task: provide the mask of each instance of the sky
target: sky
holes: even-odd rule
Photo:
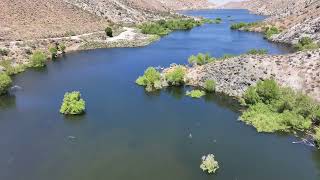
[[[215,3],[220,4],[232,1],[243,1],[241,0],[208,0]]]

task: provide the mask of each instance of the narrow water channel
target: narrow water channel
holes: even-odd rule
[[[265,17],[250,14],[243,10],[211,10],[209,11],[192,11],[186,13],[211,18],[222,17],[223,24],[208,24],[189,31],[175,32],[146,47],[134,48],[101,49],[71,53],[49,64],[47,68],[40,70],[30,70],[15,77],[14,84],[23,88],[9,96],[0,98],[0,180],[179,180],[320,180],[320,152],[312,148],[299,144],[292,144],[297,140],[293,136],[274,134],[259,134],[253,128],[238,121],[239,111],[236,103],[229,98],[218,95],[208,96],[198,101],[185,96],[185,90],[181,88],[170,89],[151,94],[146,93],[144,89],[134,84],[135,79],[149,66],[167,66],[173,63],[185,64],[189,55],[207,51],[216,57],[225,54],[241,54],[252,48],[267,48],[271,54],[289,53],[287,47],[266,42],[261,34],[233,31],[229,29],[231,23],[242,21],[250,22],[260,20]],[[59,114],[59,110],[64,93],[73,90],[80,90],[87,104],[87,112],[84,116],[68,117]],[[213,153],[220,164],[220,169],[212,176],[203,173],[199,167],[202,155]]]

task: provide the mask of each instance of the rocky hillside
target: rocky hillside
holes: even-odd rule
[[[240,97],[250,85],[254,85],[260,80],[273,78],[282,85],[293,88],[294,90],[304,92],[320,102],[320,50],[317,50],[309,52],[299,52],[294,54],[273,56],[267,55],[262,56],[246,55],[236,57],[214,63],[210,63],[202,66],[193,67],[188,69],[187,78],[192,86],[204,86],[205,81],[209,79],[215,80],[217,83],[217,91],[225,93],[232,96]]]
[[[184,9],[194,9],[211,7],[207,0],[122,0],[1,0],[0,5],[1,9],[0,14],[0,41],[35,39],[43,38],[67,36],[77,34],[89,33],[103,30],[106,25],[112,22],[121,24],[128,23],[135,23],[148,20],[158,19],[169,14],[169,11]]]
[[[316,41],[320,41],[320,0],[274,0],[270,1],[260,0],[249,0],[242,2],[232,2],[224,5],[223,8],[244,8],[249,10],[254,13],[264,15],[271,16],[265,20],[266,23],[274,25],[284,30],[283,32],[270,39],[272,40],[285,43],[294,44],[302,37],[306,36],[310,37]]]

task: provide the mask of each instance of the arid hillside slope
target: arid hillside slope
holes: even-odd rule
[[[200,9],[209,7],[208,0],[121,0],[1,0],[0,5],[1,9],[0,14],[0,41],[19,40],[33,39],[53,37],[59,37],[72,34],[80,34],[104,30],[105,26],[111,22],[122,24],[133,23],[162,18],[169,14],[170,11],[184,9]]]

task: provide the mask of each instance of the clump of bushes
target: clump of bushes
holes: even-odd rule
[[[320,48],[320,46],[316,43],[309,37],[301,37],[303,38],[299,39],[298,43],[294,46],[298,51],[309,50]]]
[[[51,58],[54,59],[57,57],[58,51],[58,47],[55,45],[49,47],[49,51],[51,55]]]
[[[66,47],[67,46],[63,43],[60,43],[58,47],[59,50],[63,53],[65,53]]]
[[[106,27],[105,30],[106,35],[109,37],[113,37],[113,32],[112,28],[108,27]]]
[[[200,90],[191,90],[193,91],[188,91],[187,90],[186,95],[193,98],[201,98],[201,97],[206,95],[206,93],[204,91]]]
[[[184,67],[180,66],[177,66],[167,72],[165,75],[166,80],[168,83],[169,84],[175,86],[183,85],[184,83],[184,77],[186,73],[186,69]]]
[[[315,135],[314,133],[313,137],[318,147],[320,147],[320,127],[316,127],[318,128],[315,128]]]
[[[209,80],[209,79],[205,81],[204,89],[208,92],[214,92],[216,88],[216,82],[213,80]]]
[[[4,60],[0,61],[0,66],[4,67],[5,69],[5,73],[9,75],[10,77],[10,75],[14,75],[24,71],[25,70],[25,66],[24,65],[20,65],[16,64],[17,65],[12,65],[11,61],[9,60]]]
[[[213,58],[209,53],[203,54],[204,53],[200,53],[197,55],[193,55],[189,57],[188,62],[193,65],[195,64],[198,65],[202,65],[216,61],[215,60],[214,56]]]
[[[157,35],[162,36],[169,34],[171,31],[178,30],[189,30],[204,23],[204,21],[197,21],[193,19],[189,18],[191,19],[176,19],[164,20],[160,20],[155,22],[147,23],[143,23],[142,25],[138,26],[141,30],[142,33],[147,34],[153,34]]]
[[[35,51],[32,55],[30,60],[31,62],[31,66],[34,67],[42,67],[46,65],[45,63],[47,59],[46,55],[43,52],[39,51]]]
[[[0,73],[0,95],[6,94],[8,90],[12,84],[12,80],[11,80],[10,76],[9,76],[5,73]]]
[[[137,84],[145,87],[147,91],[152,91],[156,89],[161,89],[162,87],[161,78],[161,74],[153,67],[148,67],[144,73],[144,75],[139,77],[136,81]]]
[[[76,91],[72,91],[74,92],[69,92],[65,93],[64,97],[63,102],[60,109],[60,113],[67,115],[76,115],[83,114],[85,111],[85,102],[81,97],[81,96],[80,92]]]
[[[278,34],[281,32],[277,27],[273,26],[272,27],[268,27],[266,28],[264,34],[266,39],[267,38],[268,39],[272,37],[273,35]]]
[[[253,49],[249,50],[246,54],[255,55],[264,55],[268,53],[268,50],[266,49]]]
[[[219,166],[218,162],[214,159],[214,155],[212,154],[208,154],[207,156],[203,156],[202,158],[202,162],[200,166],[200,167],[203,171],[207,171],[207,173],[211,174],[216,172],[219,167]]]
[[[319,107],[314,101],[305,95],[297,93],[292,90],[288,88],[281,87],[273,80],[267,80],[263,81],[259,81],[256,86],[252,86],[248,88],[244,95],[244,99],[245,103],[249,106],[248,110],[243,113],[240,119],[248,124],[252,125],[256,128],[258,132],[295,131],[303,131],[307,130],[311,128],[312,122],[316,120],[316,114]]]
[[[217,24],[219,24],[223,21],[222,20],[221,18],[217,18],[213,21]]]
[[[250,28],[255,26],[259,24],[255,22],[251,23],[240,22],[238,23],[232,24],[230,28],[233,30],[238,30],[242,29],[248,31],[249,29]]]

